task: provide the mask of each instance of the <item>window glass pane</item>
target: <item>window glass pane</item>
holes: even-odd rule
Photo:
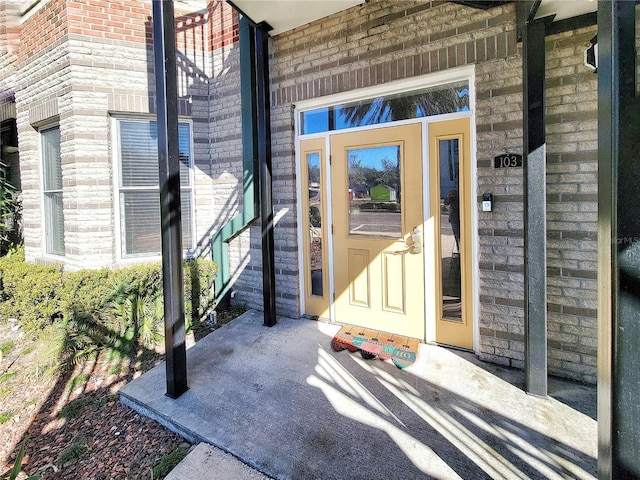
[[[347,150],[349,189],[349,234],[357,236],[385,237],[402,238],[402,233],[400,163],[400,145],[389,145]]]
[[[317,152],[307,154],[308,185],[309,195],[309,217],[310,239],[310,265],[311,295],[323,296],[323,272],[322,239],[321,196],[322,190],[320,168],[320,154]]]
[[[161,250],[160,209],[158,185],[159,179],[159,172],[156,122],[125,120],[120,120],[120,167],[121,235],[123,255],[128,256],[160,254]],[[178,134],[180,169],[181,193],[182,229],[183,248],[188,249],[192,246],[191,183],[190,173],[191,143],[191,129],[188,123],[179,123]]]
[[[64,240],[64,222],[62,196],[62,192],[56,192],[54,193],[45,193],[45,206],[46,226],[45,230],[46,250],[48,254],[64,255],[65,251]]]
[[[159,181],[157,126],[156,122],[120,121],[121,186],[157,186]],[[185,186],[190,184],[190,129],[188,124],[181,123],[178,129],[179,138],[180,176],[181,185]]]
[[[45,241],[45,246],[47,254],[64,255],[65,251],[64,240],[64,224],[62,184],[62,172],[60,150],[60,128],[56,127],[40,131],[41,137],[43,168],[44,215]]]
[[[322,108],[301,113],[301,133],[306,134],[351,128],[360,126],[381,124],[396,121],[432,116],[469,110],[469,91],[468,82],[464,81],[410,92],[406,92],[349,103],[327,108]]]
[[[128,256],[160,254],[161,250],[160,208],[158,191],[124,191],[120,193],[122,226],[121,231],[123,254]],[[192,219],[191,212],[191,190],[181,190],[181,211],[183,231],[182,236],[183,248],[188,248],[192,245],[191,226]]]
[[[58,190],[62,190],[62,175],[60,151],[60,132],[59,127],[41,131],[42,145],[42,154],[44,162],[44,177],[43,179],[45,191]]]
[[[329,108],[321,108],[315,110],[302,113],[301,120],[301,126],[302,134],[308,134],[329,131]]]
[[[441,214],[440,225],[442,287],[443,299],[443,319],[462,322],[461,311],[460,243],[460,205],[458,185],[459,175],[459,139],[439,140],[440,193]]]

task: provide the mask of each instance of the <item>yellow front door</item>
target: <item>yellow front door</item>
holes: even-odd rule
[[[425,339],[424,294],[424,279],[422,169],[422,128],[420,124],[380,128],[352,133],[336,134],[331,137],[331,166],[335,303],[336,321],[421,339]]]
[[[435,257],[435,290],[436,342],[468,349],[473,349],[473,320],[472,283],[471,189],[470,134],[470,119],[463,119],[433,122],[428,125],[430,177],[430,209],[432,213],[431,222]]]

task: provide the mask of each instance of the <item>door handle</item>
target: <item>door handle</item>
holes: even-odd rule
[[[405,242],[406,247],[405,249],[389,252],[387,253],[392,253],[394,255],[403,255],[409,253],[414,254],[418,254],[422,252],[422,247],[420,239],[420,232],[419,227],[415,226],[412,231],[413,233],[409,236]],[[411,243],[408,242],[411,240]]]
[[[420,236],[420,230],[418,226],[413,228],[413,232],[410,237],[411,241],[411,245],[407,244],[410,248],[412,254],[417,254],[422,252],[422,248]]]

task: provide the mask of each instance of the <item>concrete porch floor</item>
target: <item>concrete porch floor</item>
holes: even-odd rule
[[[121,392],[121,401],[195,442],[208,442],[268,476],[279,479],[453,479],[596,478],[597,459],[596,389],[553,378],[549,380],[550,397],[545,399],[527,395],[523,390],[524,372],[479,362],[473,354],[430,345],[421,345],[417,363],[401,371],[390,362],[362,359],[359,353],[333,352],[329,343],[340,327],[315,321],[280,318],[275,328],[262,327],[262,313],[250,311],[209,335],[188,350],[189,390],[175,401],[165,396],[165,368],[163,363],[129,384]],[[188,478],[224,478],[205,465],[205,470]]]

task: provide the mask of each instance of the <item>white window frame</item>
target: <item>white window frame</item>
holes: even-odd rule
[[[128,189],[121,187],[120,141],[121,137],[120,130],[121,121],[134,122],[149,124],[156,121],[155,117],[119,115],[112,117],[111,131],[114,132],[112,140],[113,190],[114,194],[115,242],[117,258],[119,262],[128,263],[136,263],[161,259],[161,252],[149,254],[126,254],[122,236],[122,223],[123,219],[120,192]],[[195,213],[195,187],[193,122],[189,119],[179,119],[179,123],[188,125],[190,134],[189,153],[189,186],[181,186],[181,192],[188,190],[191,198],[190,207],[191,221],[189,225],[191,232],[191,245],[183,244],[183,251],[186,258],[190,256],[196,242]],[[140,191],[145,190],[159,192],[159,185],[151,186],[131,187],[130,190]]]
[[[322,97],[313,98],[295,103],[294,108],[295,155],[297,212],[298,218],[302,218],[302,186],[300,140],[321,137],[326,139],[325,151],[330,153],[330,136],[337,134],[419,122],[424,125],[422,142],[426,147],[423,152],[423,171],[428,172],[428,134],[427,129],[430,122],[459,118],[469,118],[471,133],[471,170],[472,184],[471,199],[477,199],[476,114],[475,64],[410,78]],[[460,81],[469,81],[469,110],[390,123],[357,127],[350,129],[328,131],[302,135],[300,117],[302,112],[349,102],[371,99],[380,96],[411,92],[420,89],[453,83]],[[479,352],[480,305],[479,296],[480,288],[478,259],[479,255],[477,208],[471,208],[472,251],[472,290],[474,318],[474,351]],[[335,295],[333,274],[334,268],[333,245],[333,236],[329,228],[327,241],[328,245],[329,294],[331,299]],[[425,317],[427,342],[435,342],[435,321]],[[299,283],[300,312],[304,312],[304,275],[300,274],[298,279]],[[333,218],[331,185],[329,180],[327,187],[327,218]],[[426,220],[430,211],[428,185],[424,186],[423,205]],[[302,222],[297,223],[298,252],[303,252]],[[298,267],[300,272],[304,272],[304,255],[298,255]],[[325,177],[331,179],[330,162],[325,163]],[[331,320],[336,319],[333,299],[330,306]],[[425,313],[430,310],[428,295],[425,295]],[[424,272],[428,272],[427,257],[425,254]]]
[[[49,220],[50,216],[47,210],[47,194],[52,193],[60,193],[64,201],[64,178],[62,179],[63,184],[60,189],[48,190],[45,188],[46,176],[45,171],[47,167],[45,165],[48,160],[45,156],[44,143],[44,133],[50,131],[57,129],[61,136],[59,123],[50,123],[39,128],[38,133],[39,141],[40,175],[41,215],[42,215],[41,228],[41,241],[43,256],[55,257],[56,258],[64,257],[66,248],[65,241],[64,214],[64,202],[62,216],[63,220],[62,239],[63,251],[59,252],[50,250],[49,245],[49,239],[50,229]],[[62,160],[60,163],[61,175],[63,175],[62,166]],[[59,146],[60,150],[62,142],[60,140]]]

